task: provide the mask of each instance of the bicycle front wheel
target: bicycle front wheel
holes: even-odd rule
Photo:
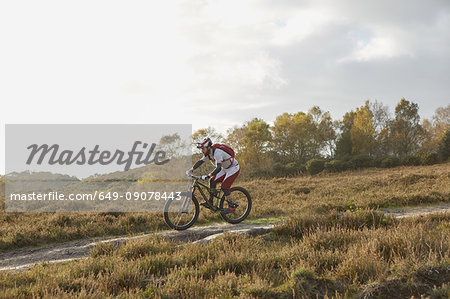
[[[234,208],[233,212],[225,214],[226,213],[221,213],[221,217],[226,221],[230,223],[235,224],[239,223],[245,219],[249,214],[251,210],[252,204],[251,196],[247,190],[241,187],[233,187],[230,189],[231,195],[231,200],[229,201],[223,196],[220,201],[219,207],[222,209],[229,207]]]
[[[199,215],[199,204],[197,200],[193,194],[189,192],[183,192],[180,199],[169,199],[166,203],[164,209],[164,218],[167,225],[173,229],[178,230],[184,230],[190,227],[194,224],[197,219]]]

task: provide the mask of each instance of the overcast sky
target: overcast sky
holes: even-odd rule
[[[421,117],[431,118],[436,108],[450,103],[450,0],[346,1],[244,1],[198,1],[194,0],[182,1],[19,1],[0,1],[0,119],[2,126],[6,123],[192,123],[194,128],[213,126],[222,131],[258,116],[271,123],[282,112],[308,111],[314,104],[331,113],[334,119],[341,118],[344,113],[364,104],[364,100],[378,100],[393,109],[401,98],[418,103]],[[4,145],[4,132],[2,128],[0,136]]]

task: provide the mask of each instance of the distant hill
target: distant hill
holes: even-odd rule
[[[67,185],[75,183],[80,181],[77,177],[68,175],[48,172],[40,172],[25,171],[21,172],[13,172],[8,174],[4,176],[4,180],[7,184],[9,192],[18,191],[42,191],[50,189],[60,189]]]

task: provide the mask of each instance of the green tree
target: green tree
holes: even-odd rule
[[[352,111],[346,113],[343,117],[342,121],[337,121],[335,126],[339,128],[340,133],[336,142],[336,147],[335,156],[339,158],[347,157],[351,155],[353,146],[351,138],[351,133],[350,133],[353,123],[355,117],[355,113],[352,109]]]
[[[402,157],[407,155],[414,154],[419,151],[423,138],[423,129],[420,123],[420,117],[418,113],[418,104],[410,102],[402,98],[395,109],[395,118],[392,123],[391,128],[391,140],[394,151],[394,153]]]
[[[294,114],[284,113],[276,118],[274,125],[271,129],[273,133],[272,146],[274,150],[278,155],[281,163],[286,164],[291,162],[304,163],[315,156],[314,132],[315,130],[311,115],[308,115],[302,112],[299,112]]]
[[[449,159],[450,155],[450,129],[449,129],[444,136],[441,141],[439,145],[438,152],[441,161],[446,161]]]
[[[329,156],[333,155],[335,146],[335,140],[336,134],[334,125],[329,112],[322,111],[318,106],[314,106],[307,113],[299,112],[292,114],[288,113],[284,113],[276,118],[274,124],[271,128],[273,134],[272,143],[272,147],[278,158],[277,161],[285,165],[289,163],[303,164],[313,158],[318,158],[322,156]]]

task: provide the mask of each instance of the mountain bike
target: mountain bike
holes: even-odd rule
[[[200,211],[200,205],[204,206],[214,212],[219,213],[224,220],[232,224],[237,224],[244,220],[249,214],[251,210],[252,204],[251,196],[247,190],[241,187],[232,187],[230,190],[232,199],[228,201],[220,188],[211,188],[201,181],[201,177],[197,176],[191,175],[193,182],[186,192],[180,192],[179,198],[168,199],[165,204],[164,209],[164,219],[168,226],[176,230],[184,230],[192,226],[198,218]],[[228,207],[234,208],[233,212],[225,213]],[[197,196],[204,200],[199,204]],[[211,195],[212,200],[208,199]]]

